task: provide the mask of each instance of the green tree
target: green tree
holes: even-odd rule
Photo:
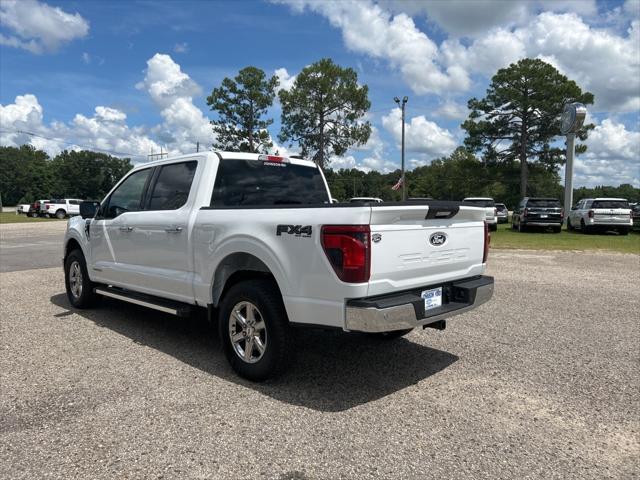
[[[550,145],[560,133],[560,116],[565,103],[578,102],[591,105],[594,100],[593,94],[583,91],[576,83],[560,73],[551,65],[541,60],[527,58],[500,70],[493,76],[492,81],[483,99],[472,98],[468,103],[471,115],[461,126],[468,132],[464,143],[472,152],[483,150],[485,162],[519,161],[520,170],[520,196],[526,196],[528,192],[528,162],[536,161],[557,171],[558,166],[565,162],[563,149]],[[580,140],[586,140],[589,130],[594,128],[594,124],[584,125],[577,135]],[[586,150],[586,145],[578,145],[576,150],[579,154]]]
[[[5,205],[14,205],[20,202],[28,203],[32,202],[37,198],[47,198],[51,192],[53,181],[52,174],[49,168],[49,157],[45,152],[36,149],[30,145],[23,145],[19,147],[0,147],[0,192]]]
[[[214,145],[215,149],[248,152],[267,152],[273,146],[267,128],[273,123],[272,119],[262,119],[275,98],[275,90],[279,83],[278,78],[274,76],[267,80],[264,70],[251,66],[242,69],[234,79],[224,78],[220,87],[214,88],[211,95],[207,97],[207,103],[212,111],[217,113],[218,118],[211,121],[216,138]]]
[[[55,177],[53,192],[54,196],[100,200],[126,172],[133,168],[129,159],[123,159],[111,156],[107,154],[89,151],[63,151],[51,161],[51,170]]]
[[[291,90],[280,90],[279,96],[282,107],[282,127],[279,138],[282,142],[296,143],[300,148],[303,156],[312,158],[321,167],[325,166],[331,154],[343,155],[351,145],[361,145],[367,142],[372,130],[369,121],[362,121],[362,117],[370,107],[368,96],[368,87],[358,85],[356,72],[350,68],[342,68],[330,59],[322,59],[300,71]]]

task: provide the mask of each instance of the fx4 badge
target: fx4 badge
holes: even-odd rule
[[[443,232],[438,232],[431,234],[429,238],[429,242],[434,246],[440,246],[445,244],[447,240],[447,235]]]
[[[280,237],[283,233],[286,234],[293,235],[297,237],[311,237],[312,231],[312,226],[310,225],[305,226],[299,225],[277,225],[276,231],[276,235]]]

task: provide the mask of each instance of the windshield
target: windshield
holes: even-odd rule
[[[561,208],[561,204],[559,200],[553,199],[529,199],[527,203],[527,207],[532,208],[530,207],[537,208]]]
[[[222,160],[219,166],[211,202],[211,207],[222,206],[262,206],[331,203],[330,199],[319,169],[315,167],[285,163],[267,162],[252,160]]]
[[[618,208],[629,209],[629,205],[627,201],[621,200],[597,200],[592,202],[591,208],[615,209]]]
[[[463,201],[464,204],[481,207],[493,207],[496,205],[495,204],[494,200],[486,199],[467,199]]]

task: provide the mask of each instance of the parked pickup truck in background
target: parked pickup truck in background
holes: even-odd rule
[[[224,351],[236,373],[253,380],[262,380],[283,370],[296,344],[290,326],[322,327],[378,334],[392,339],[418,327],[444,328],[446,318],[472,309],[492,298],[493,278],[484,275],[490,241],[482,209],[451,202],[363,203],[333,204],[322,170],[311,161],[245,153],[207,152],[144,164],[131,170],[100,203],[82,202],[81,216],[70,219],[64,239],[64,266],[67,295],[73,307],[88,308],[102,295],[182,316],[197,307],[207,307],[211,319],[216,319]]]
[[[79,215],[80,211],[79,208],[83,200],[77,199],[53,199],[44,203],[43,211],[45,215],[62,219],[68,216]]]

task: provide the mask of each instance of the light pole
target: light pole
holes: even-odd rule
[[[401,172],[402,194],[402,200],[406,202],[406,193],[405,170],[405,106],[408,100],[408,96],[404,96],[401,102],[398,97],[394,97],[394,101],[400,106],[401,110],[402,131],[401,146]]]
[[[573,204],[573,187],[572,183],[573,177],[573,164],[575,152],[575,139],[576,133],[583,125],[586,114],[586,109],[584,105],[580,103],[565,104],[561,119],[561,133],[566,136],[566,154],[565,177],[564,206],[565,215],[567,215]]]

